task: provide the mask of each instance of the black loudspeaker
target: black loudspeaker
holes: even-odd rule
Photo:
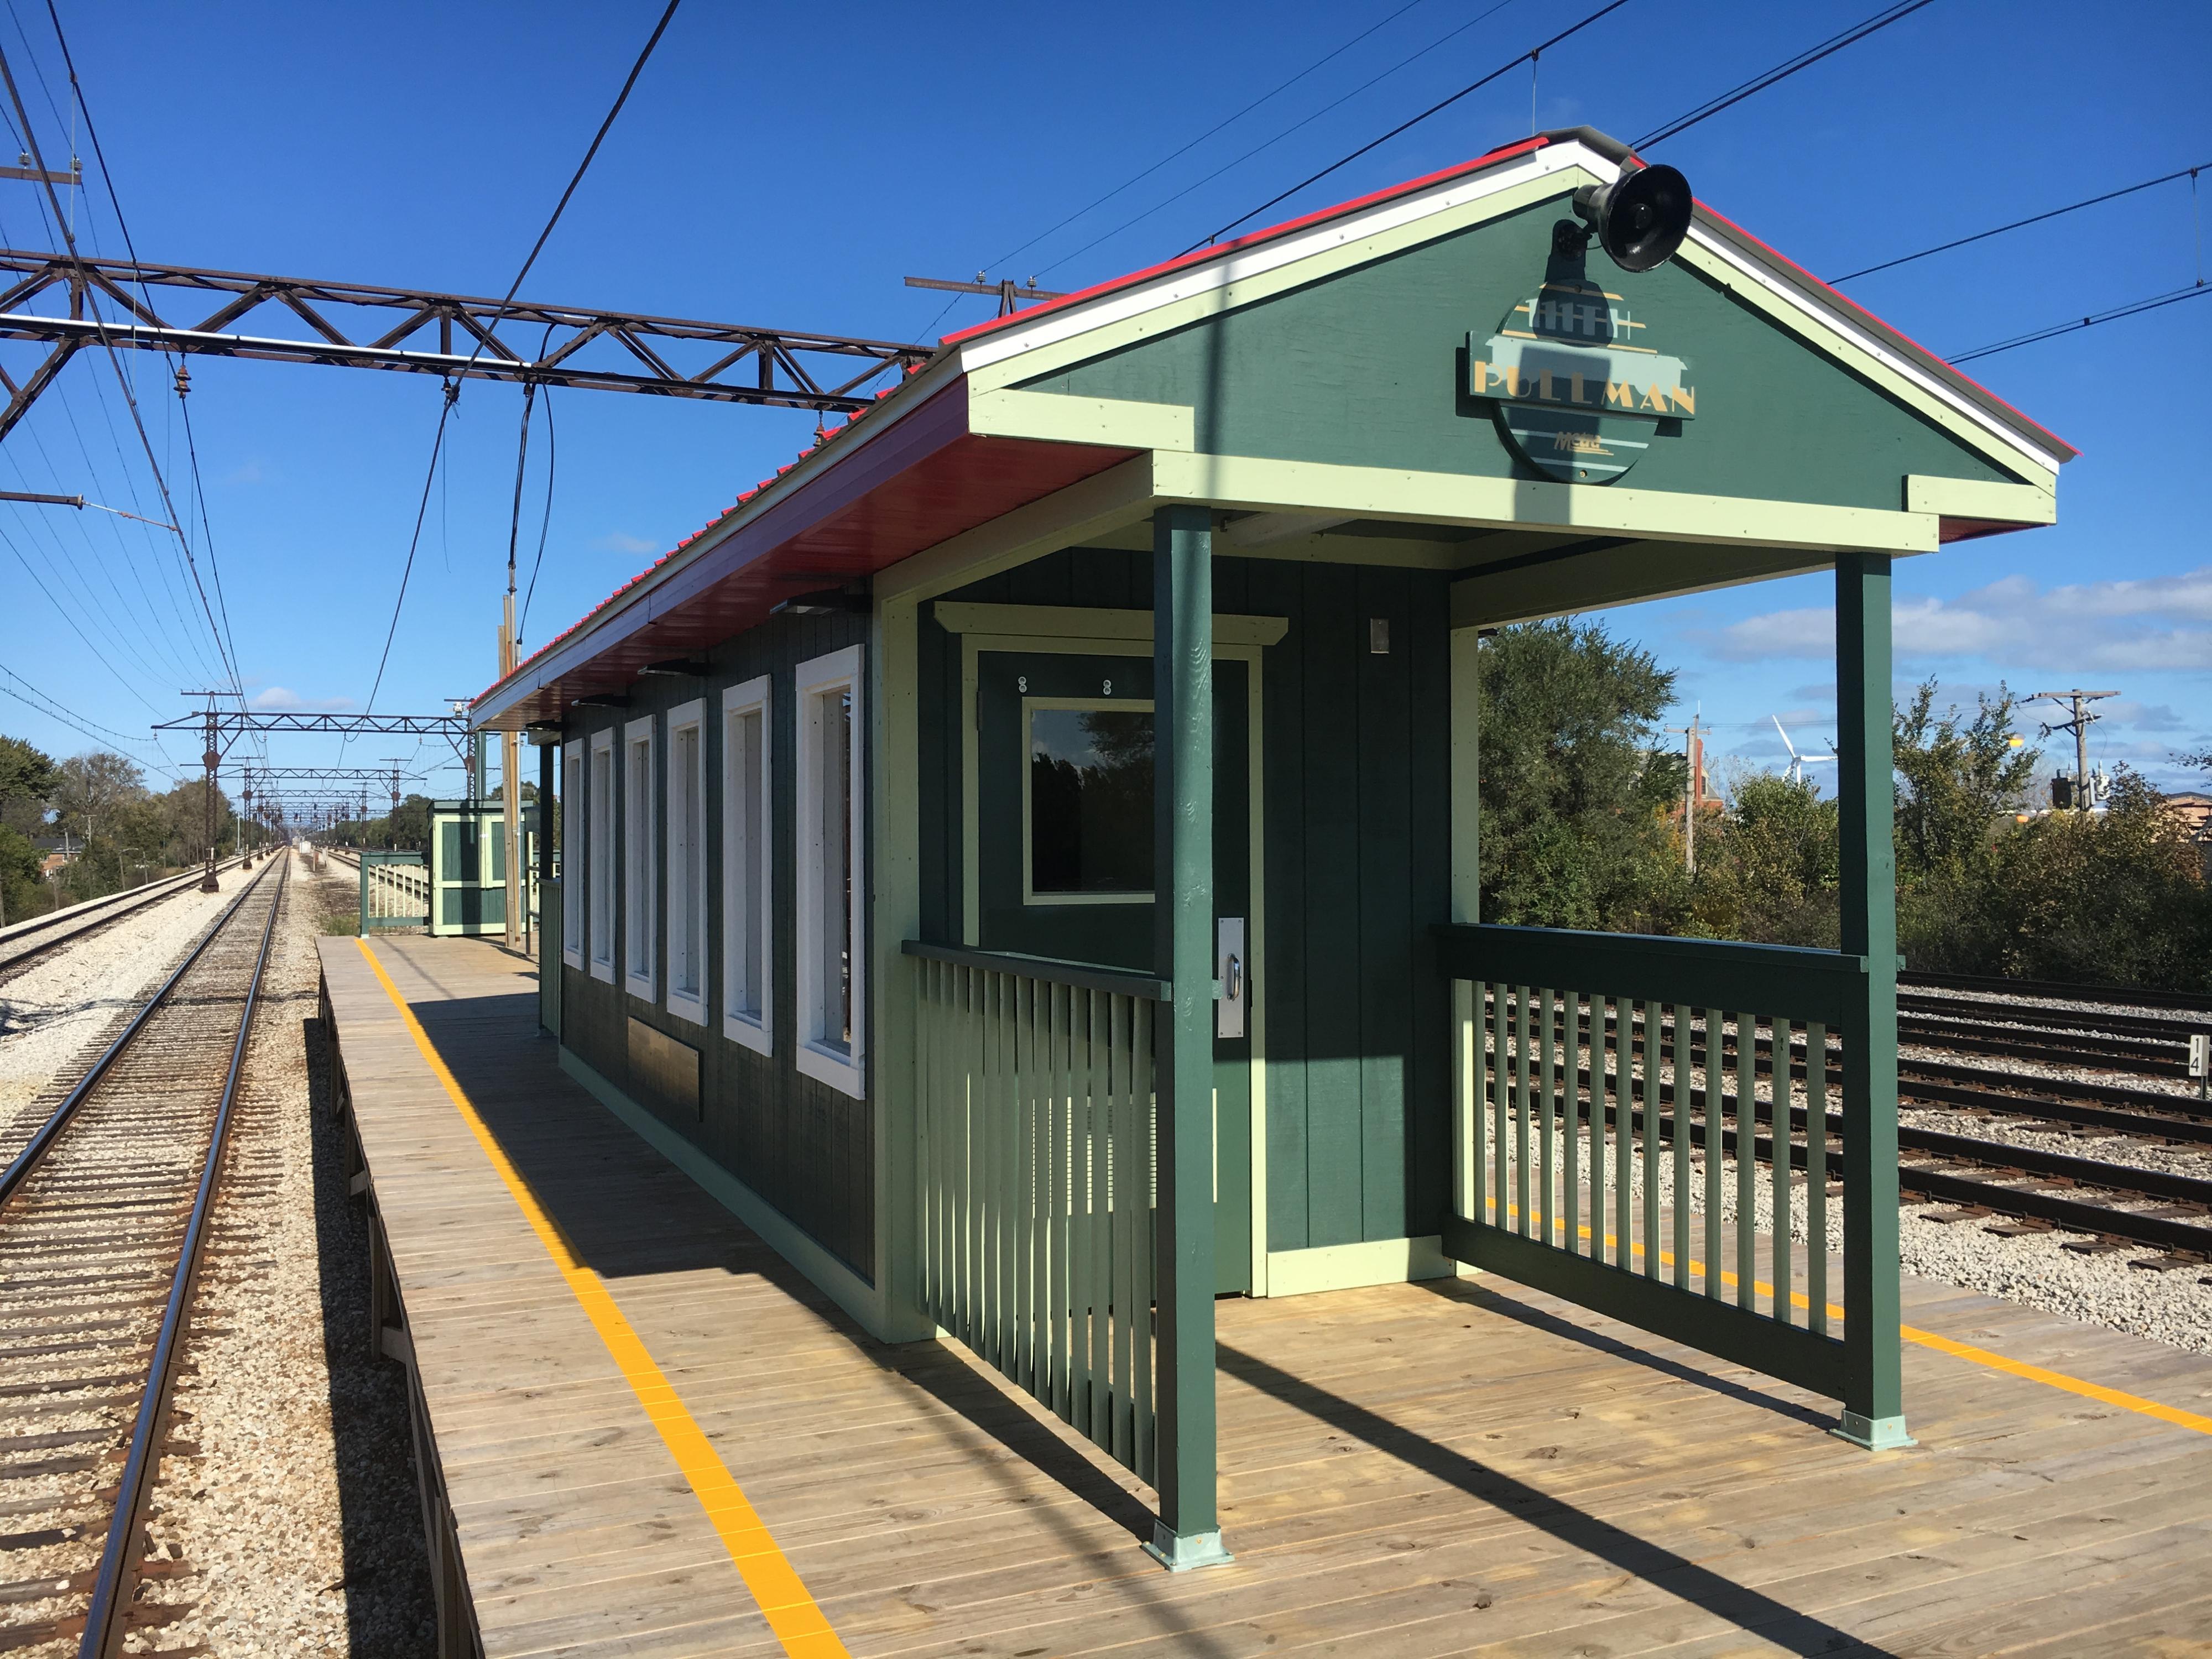
[[[1610,186],[1586,186],[1577,192],[1573,204],[1576,212],[1593,227],[1606,252],[1622,269],[1634,274],[1651,270],[1673,256],[1687,234],[1693,204],[1690,186],[1680,170],[1659,164],[1625,173]]]

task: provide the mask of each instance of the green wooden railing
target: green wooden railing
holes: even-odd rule
[[[1153,1072],[1154,1012],[1168,988],[1160,981],[1039,958],[907,942],[915,965],[919,1140],[916,1176],[923,1306],[941,1327],[1146,1481],[1157,1484],[1154,1297],[1155,1091]]]
[[[1830,951],[1483,926],[1438,928],[1443,969],[1455,983],[1455,1212],[1444,1231],[1447,1254],[1841,1401],[1846,1399],[1851,1343],[1884,1340],[1875,1316],[1855,1317],[1865,1287],[1832,1282],[1829,1244],[1838,1224],[1877,1225],[1838,1201],[1842,1163],[1830,1111],[1868,996],[1863,961]]]

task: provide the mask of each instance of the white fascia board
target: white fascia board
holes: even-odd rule
[[[1285,266],[1340,246],[1391,230],[1552,175],[1582,171],[1607,183],[1618,176],[1618,166],[1576,142],[1553,144],[1473,174],[1171,272],[1129,289],[1102,295],[1093,301],[1041,318],[1029,325],[1002,329],[959,349],[961,370],[970,374],[1012,358]]]
[[[1925,370],[1864,326],[1843,308],[1826,302],[1816,291],[1788,281],[1740,255],[1727,240],[1693,222],[1687,238],[1701,251],[1831,332],[1839,336],[1934,399],[1946,405],[2055,477],[2063,460]]]

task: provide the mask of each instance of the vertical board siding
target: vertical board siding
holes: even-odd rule
[[[627,994],[618,937],[616,984],[566,967],[563,1043],[866,1279],[872,1279],[874,1222],[872,1123],[870,1106],[798,1073],[795,1066],[796,701],[790,690],[795,664],[867,640],[869,617],[840,615],[774,619],[702,653],[710,669],[703,680],[649,676],[631,685],[628,708],[572,710],[562,736],[577,738],[651,714],[664,724],[668,709],[695,698],[705,698],[708,1023],[696,1026]],[[773,991],[774,1054],[766,1057],[722,1037],[720,1012],[724,1001],[721,692],[763,673],[771,677],[772,846],[775,889],[768,941]],[[661,1097],[629,1067],[627,1021],[633,1018],[701,1051],[701,1106],[697,1111]],[[665,732],[654,744],[656,800],[665,799]],[[617,918],[622,915],[623,830],[616,813]],[[665,963],[656,962],[656,986],[665,986]],[[617,789],[624,757],[617,737]]]
[[[1262,750],[1266,944],[1254,994],[1265,1011],[1267,1118],[1267,1248],[1283,1250],[1436,1233],[1449,1206],[1450,1169],[1430,1152],[1445,1143],[1450,1119],[1449,988],[1435,971],[1431,926],[1449,917],[1449,582],[1442,572],[1222,556],[1214,562],[1218,611],[1288,617],[1289,635],[1261,657]],[[920,632],[923,901],[926,937],[957,940],[963,911],[960,644],[925,609]],[[1145,610],[1152,608],[1150,553],[1087,548],[1065,550],[945,596],[971,602]],[[1389,653],[1370,651],[1369,618],[1389,619]]]

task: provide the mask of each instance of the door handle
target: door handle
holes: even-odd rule
[[[1246,948],[1244,917],[1224,917],[1217,919],[1215,976],[1220,991],[1216,1000],[1217,1037],[1237,1040],[1246,1036],[1246,1011],[1248,1001],[1248,981],[1243,957]]]
[[[1227,957],[1226,996],[1231,1002],[1241,1001],[1243,995],[1243,978],[1241,957],[1232,953]]]

